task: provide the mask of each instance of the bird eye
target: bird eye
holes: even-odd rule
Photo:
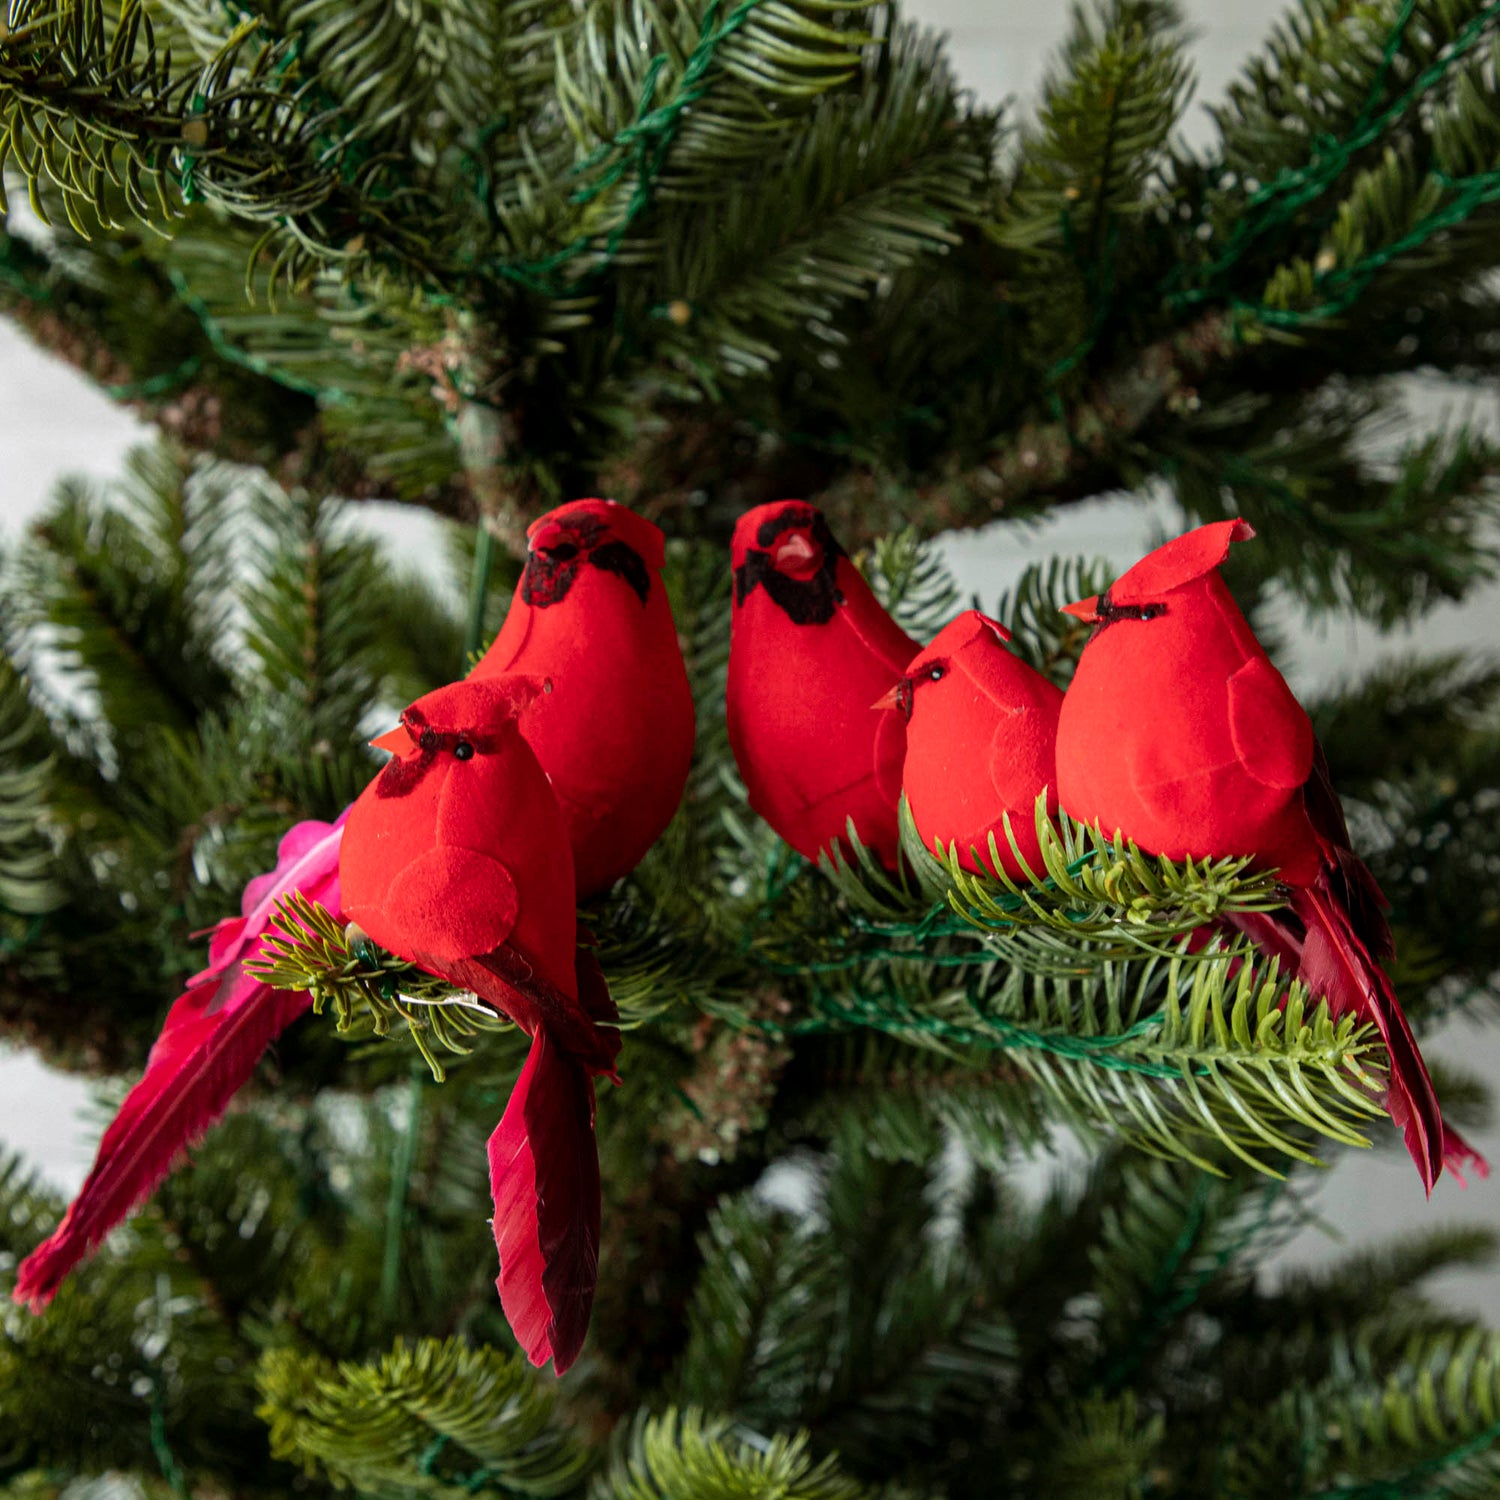
[[[935,664],[929,669],[928,674],[929,680],[936,682],[941,680],[946,674],[946,668],[939,664]]]
[[[418,743],[420,749],[427,752],[435,751],[438,747],[439,737],[435,730],[427,729],[421,733]]]
[[[475,755],[475,746],[466,740],[459,739],[455,745],[453,753],[455,758],[460,761],[466,761]]]
[[[542,548],[545,555],[552,561],[563,562],[570,560],[577,556],[579,550],[576,544],[569,542],[563,542],[551,547]]]

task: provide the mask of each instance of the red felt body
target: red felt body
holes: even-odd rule
[[[1314,741],[1309,721],[1260,645],[1216,571],[1237,523],[1218,523],[1168,545],[1185,565],[1180,576],[1153,554],[1123,576],[1109,592],[1109,602],[1122,608],[1163,607],[1155,619],[1120,618],[1100,626],[1084,651],[1060,715],[1057,750],[1059,798],[1069,816],[1113,830],[1122,829],[1143,848],[1178,860],[1211,851],[1252,856],[1281,870],[1288,883],[1305,884],[1315,878],[1321,860],[1300,792],[1310,773]],[[1142,575],[1162,592],[1147,598],[1140,589]]]
[[[752,806],[790,846],[811,860],[834,842],[845,842],[846,819],[852,818],[861,841],[892,867],[898,848],[896,807],[906,743],[902,718],[873,707],[897,682],[919,647],[885,612],[813,507],[794,500],[760,506],[739,518],[732,545],[735,591],[726,704],[731,745]]]
[[[976,611],[967,611],[949,625],[909,663],[899,698],[908,708],[907,741],[903,786],[916,828],[929,848],[935,839],[957,847],[962,867],[982,874],[990,868],[989,836],[993,832],[1001,864],[1012,877],[1024,877],[1006,836],[1005,817],[1021,853],[1033,873],[1042,869],[1035,819],[1036,799],[1047,789],[1049,810],[1056,811],[1056,734],[1064,694],[1007,648],[1005,630]]]
[[[530,527],[528,564],[498,637],[471,674],[471,681],[517,672],[548,676],[554,689],[522,715],[522,732],[548,773],[567,820],[580,899],[597,894],[633,868],[665,829],[680,802],[690,767],[694,735],[694,707],[669,601],[661,577],[665,543],[658,527],[613,502],[588,498],[560,507]]]
[[[344,835],[340,866],[344,912],[379,945],[440,975],[458,959],[482,957],[503,945],[523,955],[536,972],[559,990],[572,991],[576,920],[573,871],[565,822],[545,773],[519,731],[518,714],[546,690],[530,679],[495,678],[451,684],[426,695],[408,709],[408,747],[371,782],[351,809]],[[478,752],[460,760],[450,744],[429,753],[419,745],[423,733],[463,739]],[[501,1003],[530,1032],[536,1024],[524,996]]]
[[[501,1303],[530,1359],[565,1371],[586,1333],[597,1271],[600,1186],[593,1122],[593,1073],[612,1074],[619,1043],[614,1010],[592,952],[577,947],[574,877],[566,821],[541,765],[520,732],[519,718],[547,688],[532,677],[497,676],[450,685],[417,701],[403,715],[407,744],[353,805],[344,837],[341,865],[345,913],[381,945],[478,994],[533,1036],[532,1051],[489,1149]]]
[[[235,1093],[249,1079],[265,1048],[311,1004],[307,994],[272,989],[246,974],[242,964],[257,952],[279,896],[296,889],[337,912],[339,908],[338,855],[342,819],[335,825],[309,821],[294,826],[281,841],[277,869],[251,882],[243,896],[243,916],[219,923],[210,946],[210,964],[172,1004],[141,1079],[131,1089],[101,1139],[92,1168],[57,1229],[18,1268],[14,1299],[40,1312],[72,1268],[154,1190],[190,1146],[220,1117]]]
[[[563,811],[580,897],[597,893],[635,865],[671,819],[687,776],[693,740],[693,706],[660,571],[665,547],[657,527],[610,501],[587,500],[561,507],[531,526],[528,564],[504,629],[474,676],[530,675],[551,685],[520,727],[546,768]],[[276,868],[248,883],[241,917],[219,923],[210,945],[210,966],[172,1006],[145,1073],[104,1135],[94,1167],[58,1232],[22,1266],[24,1300],[40,1307],[75,1263],[160,1182],[187,1144],[217,1119],[271,1040],[309,1007],[309,996],[272,990],[247,978],[237,962],[254,951],[278,897],[296,889],[339,914],[339,848],[346,811],[336,824],[298,823],[282,840]],[[428,852],[388,897],[397,930],[424,929],[456,966],[476,961],[462,956],[510,927],[507,867],[486,865],[483,849],[471,851],[460,845]],[[503,949],[500,974],[480,973],[479,983],[509,987],[516,1008],[548,1004],[550,1021],[594,1071],[612,1073],[619,1032],[580,1021],[567,987],[542,979],[516,949]],[[522,937],[555,954],[556,934],[545,932]],[[437,907],[464,913],[450,920],[428,921]],[[594,990],[609,999],[594,963]],[[595,1004],[595,1020],[613,1016]]]
[[[1249,855],[1294,887],[1289,909],[1233,919],[1235,924],[1328,1001],[1335,1015],[1350,1012],[1378,1026],[1392,1064],[1386,1103],[1429,1190],[1447,1161],[1486,1166],[1443,1122],[1422,1057],[1380,962],[1394,954],[1379,887],[1354,852],[1308,718],[1258,642],[1216,571],[1233,542],[1254,536],[1245,522],[1231,521],[1202,527],[1160,548],[1124,575],[1100,600],[1069,608],[1101,623],[1084,651],[1060,715],[1057,750],[1060,799],[1070,816],[1128,837],[1144,850],[1177,859]]]

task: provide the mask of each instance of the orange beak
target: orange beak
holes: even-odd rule
[[[1062,607],[1062,612],[1069,614],[1087,623],[1098,623],[1100,617],[1098,612],[1099,596],[1095,595],[1083,600]]]
[[[412,748],[412,740],[403,724],[370,741],[370,746],[400,756]]]
[[[810,539],[795,530],[774,543],[770,554],[777,569],[794,577],[810,577],[816,570],[820,560],[820,552]]]
[[[872,705],[873,710],[892,710],[900,712],[909,719],[911,711],[912,693],[912,682],[910,678],[904,678],[899,681],[885,694]]]

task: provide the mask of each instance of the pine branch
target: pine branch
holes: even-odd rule
[[[433,473],[430,453],[424,448],[420,484],[407,479],[408,462],[370,467],[365,431],[344,438],[333,408],[320,414],[310,395],[228,339],[181,300],[168,269],[155,258],[164,254],[173,265],[199,237],[182,233],[167,247],[153,247],[152,239],[120,231],[84,243],[58,233],[46,248],[0,232],[0,306],[41,349],[58,356],[189,451],[262,466],[281,476],[356,499],[383,496],[400,481],[402,496],[446,515],[467,515],[470,509],[461,473]],[[242,314],[245,265],[250,244],[230,235],[226,274],[228,301]],[[376,457],[392,446],[385,413]],[[431,418],[425,398],[418,415]],[[306,322],[299,323],[299,337],[307,338]]]
[[[1079,558],[1067,559],[1055,558],[1045,563],[1029,564],[1013,588],[1003,593],[995,608],[995,616],[1012,632],[1011,646],[1023,660],[1059,686],[1066,689],[1088,637],[1090,628],[1063,611],[1064,605],[1104,592],[1112,581],[1112,572],[1101,562]]]
[[[1337,187],[1347,189],[1359,169],[1372,165],[1376,174],[1402,171],[1399,158],[1405,149],[1424,156],[1434,148],[1443,152],[1446,167],[1455,165],[1450,143],[1478,144],[1486,134],[1484,94],[1472,61],[1496,36],[1500,10],[1436,1],[1419,5],[1392,1],[1350,13],[1324,0],[1307,0],[1301,17],[1294,13],[1273,34],[1265,57],[1252,62],[1245,85],[1234,87],[1218,119],[1223,138],[1221,185],[1207,197],[1213,256],[1206,266],[1188,267],[1177,301],[1190,306],[1220,294],[1236,279],[1242,287],[1275,284],[1277,259],[1295,277],[1296,245],[1321,232],[1333,213],[1328,197]],[[1350,268],[1338,266],[1338,252],[1314,266],[1315,252],[1307,247],[1300,256],[1312,275],[1329,279],[1338,298]],[[1314,326],[1327,311],[1289,321],[1256,306],[1244,304],[1252,319],[1273,327]],[[1310,156],[1308,141],[1329,143]],[[1342,310],[1364,289],[1358,285]],[[1382,164],[1376,151],[1393,153]],[[1482,205],[1476,198],[1464,214]]]
[[[1166,1420],[1161,1414],[1145,1415],[1131,1391],[1113,1399],[1097,1395],[1065,1403],[1050,1418],[1046,1449],[1040,1458],[1036,1494],[1061,1500],[1111,1500],[1118,1496],[1139,1494],[1151,1475],[1160,1471],[1161,1451],[1169,1440]]]
[[[291,288],[277,285],[271,264],[255,256],[257,233],[219,225],[212,237],[202,230],[180,233],[158,253],[174,289],[220,360],[315,399],[321,409],[321,427],[343,451],[362,454],[366,486],[379,485],[406,499],[452,494],[461,483],[459,455],[443,420],[456,394],[435,375],[420,350],[454,352],[445,317],[385,277],[363,277],[358,291],[337,271],[326,271]]]
[[[1311,705],[1310,712],[1334,782],[1344,797],[1365,801],[1378,786],[1461,762],[1477,731],[1482,734],[1489,714],[1500,699],[1500,665],[1458,652],[1396,658],[1335,689]]]
[[[989,849],[976,851],[989,874],[973,876],[958,863],[959,851],[935,841],[931,853],[924,849],[903,797],[902,844],[922,881],[941,880],[950,906],[961,918],[995,934],[1008,935],[1034,928],[1076,939],[1102,939],[1154,949],[1159,938],[1191,933],[1233,911],[1268,911],[1285,904],[1273,871],[1252,872],[1250,859],[1176,860],[1146,855],[1118,833],[1111,837],[1058,813],[1055,822],[1047,811],[1047,794],[1038,797],[1033,819],[1040,845],[1040,865],[1030,870],[1009,829],[1005,835],[1009,851],[1029,877],[1018,881],[1007,874],[993,833]],[[1129,953],[1128,945],[1113,951]]]
[[[62,1288],[46,1321],[13,1306],[9,1294],[18,1253],[31,1248],[38,1228],[50,1226],[59,1205],[30,1182],[13,1156],[0,1158],[0,1206],[4,1207],[3,1304],[0,1308],[0,1430],[7,1438],[0,1459],[18,1467],[116,1469],[158,1476],[161,1446],[220,1456],[238,1449],[250,1462],[244,1464],[247,1494],[269,1493],[256,1469],[247,1391],[236,1371],[237,1347],[200,1301],[173,1285],[172,1262],[159,1229],[139,1225],[132,1255],[97,1263],[85,1285],[76,1279]]]
[[[1036,263],[1024,307],[1034,323],[1034,337],[1052,356],[1044,381],[1053,389],[1082,362],[1102,336],[1117,293],[1120,220],[1149,216],[1166,197],[1158,180],[1168,136],[1185,108],[1191,90],[1190,75],[1181,54],[1181,21],[1175,6],[1160,0],[1115,0],[1092,11],[1077,6],[1058,64],[1045,83],[1038,121],[1021,138],[1009,196],[989,232],[1001,243]]]
[[[712,389],[720,374],[741,377],[768,371],[788,336],[805,338],[808,324],[823,345],[842,342],[830,332],[840,303],[869,296],[881,280],[960,240],[955,226],[976,209],[987,165],[980,151],[979,128],[958,118],[954,85],[930,39],[903,29],[890,41],[888,63],[858,99],[831,98],[818,108],[786,159],[755,175],[742,177],[713,209],[719,232],[713,238],[693,232],[693,221],[680,215],[663,223],[663,253],[648,317],[670,302],[654,329],[660,356]],[[765,215],[765,191],[775,181],[778,213]]]
[[[423,1339],[411,1345],[398,1339],[390,1353],[366,1364],[329,1362],[291,1349],[271,1349],[262,1356],[257,1374],[262,1401],[259,1413],[269,1426],[273,1453],[371,1497],[419,1496],[448,1500],[468,1494],[550,1496],[573,1492],[592,1464],[588,1452],[555,1417],[556,1396],[520,1357],[485,1348],[473,1349],[456,1340]]]
[[[1461,1333],[1437,1332],[1415,1338],[1396,1356],[1375,1355],[1357,1334],[1341,1347],[1334,1376],[1306,1395],[1283,1397],[1261,1422],[1258,1436],[1235,1446],[1225,1475],[1232,1493],[1281,1481],[1288,1495],[1334,1500],[1372,1500],[1391,1493],[1415,1497],[1481,1493],[1500,1477],[1500,1425],[1495,1419],[1497,1370],[1495,1336],[1476,1329]],[[1310,1443],[1304,1406],[1315,1404],[1323,1424],[1317,1439]]]
[[[1105,1212],[1098,1241],[1090,1252],[1098,1301],[1096,1370],[1100,1387],[1111,1396],[1133,1383],[1141,1367],[1160,1354],[1162,1342],[1206,1295],[1254,1275],[1256,1264],[1299,1228],[1306,1214],[1277,1181],[1254,1186],[1245,1177],[1216,1179],[1159,1163],[1143,1169],[1126,1170],[1122,1204]]]
[[[909,528],[877,541],[862,569],[878,600],[907,634],[918,640],[930,639],[959,612],[961,600],[949,570],[936,549],[923,543],[916,530]]]
[[[1038,420],[1019,414],[1003,435],[997,433],[982,456],[956,474],[915,485],[915,495],[902,507],[906,518],[924,532],[960,525],[976,525],[1000,515],[1022,515],[1045,506],[1097,495],[1122,481],[1135,484],[1153,467],[1147,457],[1154,437],[1191,407],[1201,383],[1231,373],[1237,348],[1228,319],[1212,312],[1168,334],[1105,370],[1080,396],[1065,404],[1062,419]],[[853,505],[854,496],[841,496],[845,484],[858,494],[858,478],[833,487],[832,495],[818,502],[836,515]]]
[[[630,242],[661,199],[699,200],[723,194],[748,162],[762,161],[820,96],[850,80],[859,65],[860,49],[876,39],[851,25],[871,1],[763,6],[751,0],[722,15],[719,4],[682,0],[661,10],[612,0],[594,0],[570,35],[559,39],[553,84],[567,134],[560,142],[539,141],[531,150],[532,174],[497,201],[497,214],[513,247],[531,253],[490,265],[490,274],[556,297],[565,297],[635,248]],[[644,246],[668,237],[657,227]]]
[[[162,451],[138,449],[129,456],[124,481],[104,491],[65,481],[18,557],[28,625],[43,615],[56,631],[70,674],[76,674],[80,687],[97,693],[113,727],[126,733],[186,727],[198,714],[224,705],[230,683],[220,654],[227,558],[222,529],[230,496],[222,480],[194,478],[191,460]]]
[[[857,1132],[868,1152],[880,1159],[921,1164],[939,1157],[953,1138],[982,1170],[1005,1171],[1018,1156],[1046,1145],[1055,1123],[1044,1100],[1039,1100],[1025,1084],[1025,1073],[1003,1053],[913,1046],[902,1039],[873,1032],[833,1040],[817,1054],[804,1045],[793,1077],[813,1071],[819,1092],[811,1102],[793,1104],[800,1124],[819,1134],[832,1134],[842,1122]]]
[[[711,1495],[728,1500],[742,1500],[773,1493],[781,1500],[875,1500],[875,1491],[841,1475],[836,1459],[813,1460],[805,1432],[789,1437],[738,1433],[726,1420],[707,1417],[692,1407],[638,1420],[626,1451],[595,1484],[597,1500],[671,1500],[684,1495]]]
[[[51,737],[31,701],[26,682],[8,657],[0,654],[0,906],[4,948],[23,945],[34,921],[60,905],[63,895],[55,867],[55,851],[46,826],[53,767]]]
[[[740,1414],[748,1420],[773,1429],[797,1422],[817,1367],[826,1355],[826,1299],[836,1293],[836,1274],[829,1265],[823,1238],[785,1215],[745,1197],[722,1203],[699,1242],[703,1261],[688,1318],[686,1348],[671,1388],[679,1400],[692,1399],[713,1412]]]
[[[263,482],[250,496],[255,528],[251,543],[257,573],[242,597],[251,623],[245,641],[269,700],[265,710],[288,746],[327,743],[328,747],[358,744],[358,729],[379,689],[385,663],[383,633],[376,610],[387,574],[375,542],[355,534],[337,502],[302,491],[286,492]]]
[[[469,1044],[480,1034],[507,1029],[510,1023],[470,992],[456,992],[452,986],[375,947],[365,938],[354,934],[319,904],[294,891],[278,903],[277,914],[256,955],[246,963],[247,971],[272,987],[311,993],[315,1014],[331,1007],[339,1035],[358,1041],[372,1035],[385,1038],[398,1025],[410,1035],[437,1083],[447,1076],[434,1046],[464,1057],[473,1050]]]
[[[59,186],[66,220],[85,239],[91,219],[106,229],[119,222],[110,194],[121,194],[120,210],[148,225],[167,225],[197,200],[253,220],[285,223],[281,263],[294,264],[307,255],[343,259],[356,237],[415,275],[436,275],[435,247],[412,225],[436,220],[436,204],[399,178],[387,157],[366,154],[358,129],[314,88],[288,81],[297,46],[286,39],[260,44],[258,19],[249,17],[226,34],[199,71],[174,71],[169,55],[158,48],[152,20],[139,4],[127,4],[116,16],[95,0],[64,13],[51,13],[29,0],[13,13],[0,78],[0,106],[9,125],[5,151],[27,183],[33,208],[46,223],[49,215],[39,184],[44,175]]]

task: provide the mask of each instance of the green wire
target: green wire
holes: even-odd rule
[[[494,537],[482,521],[477,527],[476,544],[471,579],[463,658],[460,670],[467,672],[469,665],[484,643],[486,604],[494,551]]]

